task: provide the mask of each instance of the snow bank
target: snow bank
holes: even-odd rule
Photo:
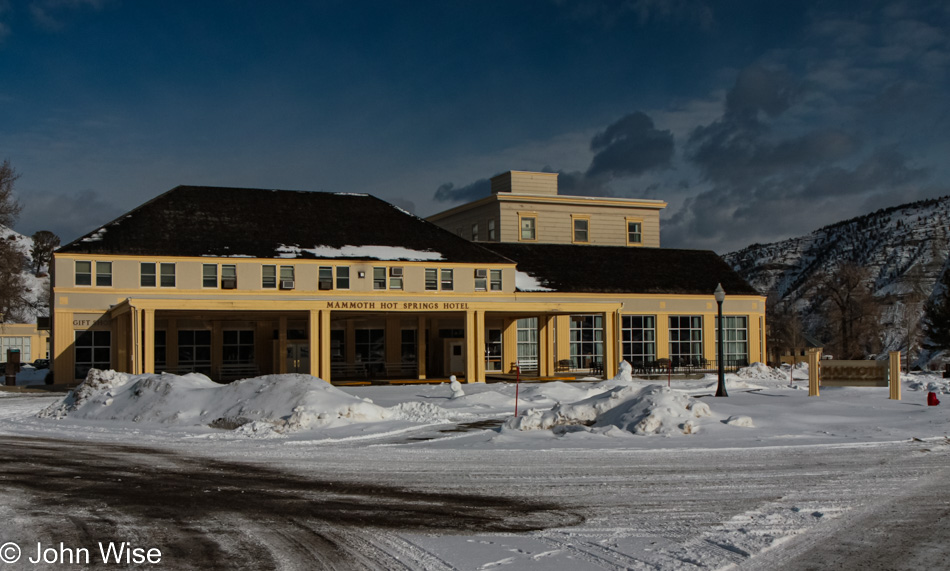
[[[388,409],[349,395],[316,377],[296,374],[270,375],[237,381],[226,385],[215,383],[203,375],[144,374],[138,375],[92,369],[85,380],[60,403],[51,406],[38,413],[39,417],[125,421],[232,429],[248,434],[283,433],[341,423],[372,422],[390,419],[430,419],[445,415],[416,402]]]
[[[760,362],[755,362],[748,366],[741,368],[735,373],[738,378],[745,379],[762,379],[783,381],[788,379],[788,373],[778,369],[770,367]]]
[[[509,419],[506,423],[505,428],[520,430],[537,430],[554,429],[561,432],[580,430],[606,434],[619,430],[641,435],[654,435],[693,434],[699,430],[695,419],[711,415],[707,405],[683,393],[658,385],[639,386],[621,385],[602,393],[574,403],[556,405],[548,411],[529,410],[524,415]],[[575,427],[567,431],[563,427]]]

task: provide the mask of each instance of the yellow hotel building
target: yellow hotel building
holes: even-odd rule
[[[220,381],[273,373],[308,373],[328,380],[442,379],[454,374],[472,383],[511,373],[517,365],[526,377],[581,373],[612,377],[623,358],[645,371],[661,366],[712,367],[716,358],[716,305],[712,293],[719,282],[728,294],[724,305],[725,359],[729,366],[765,360],[764,299],[712,252],[659,248],[659,214],[663,201],[559,196],[556,174],[511,171],[492,179],[492,195],[423,220],[370,195],[188,186],[176,187],[55,252],[52,267],[52,358],[56,382],[73,382],[94,367],[130,372],[200,372]]]

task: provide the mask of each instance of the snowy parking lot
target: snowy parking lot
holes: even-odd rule
[[[70,397],[0,392],[0,431],[6,443],[0,455],[2,484],[0,544],[20,547],[22,557],[8,569],[50,568],[36,551],[62,544],[70,555],[88,547],[92,565],[101,558],[97,544],[117,541],[161,552],[160,568],[305,569],[813,569],[928,569],[943,566],[950,523],[948,404],[926,407],[927,392],[950,393],[944,379],[922,374],[903,377],[903,401],[887,400],[887,388],[823,388],[820,397],[807,397],[805,370],[781,371],[758,366],[728,376],[729,398],[714,398],[715,378],[664,383],[619,377],[605,382],[523,384],[519,390],[519,417],[514,419],[514,384],[463,385],[461,396],[446,384],[335,388],[308,377],[272,376],[219,386],[199,376],[130,376],[103,371]]]

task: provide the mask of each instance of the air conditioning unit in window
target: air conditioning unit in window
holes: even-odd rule
[[[478,279],[484,279],[488,277],[488,270],[486,269],[475,269],[474,274],[475,278]]]
[[[293,290],[295,287],[295,282],[292,280],[281,280],[280,285],[280,289],[285,290]]]
[[[237,282],[236,278],[223,278],[221,281],[221,289],[237,289]]]
[[[390,270],[390,276],[393,277],[403,277],[403,268],[401,267],[391,267]]]

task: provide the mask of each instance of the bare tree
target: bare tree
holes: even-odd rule
[[[60,238],[51,231],[42,230],[33,234],[32,238],[33,242],[31,253],[33,260],[33,272],[39,274],[43,267],[48,265],[51,261],[53,252],[60,244]]]
[[[780,299],[776,291],[767,295],[766,306],[766,322],[768,330],[768,347],[771,361],[777,364],[781,359],[782,351],[791,351],[805,347],[804,325],[799,314],[794,308],[789,299]]]
[[[20,213],[22,208],[14,195],[14,184],[20,175],[16,171],[10,164],[8,160],[4,160],[0,167],[0,224],[8,228],[12,228]]]
[[[879,352],[881,345],[880,316],[881,310],[880,305],[873,295],[870,285],[870,270],[851,262],[847,262],[840,265],[836,271],[827,273],[818,285],[818,293],[825,309],[826,325],[832,339],[831,347],[839,358],[861,359],[870,354]]]
[[[900,307],[897,317],[897,324],[903,335],[900,348],[906,352],[906,361],[909,369],[913,355],[919,352],[922,333],[922,325],[923,305],[928,297],[926,285],[926,273],[921,265],[915,265],[901,277],[906,289],[900,300]]]
[[[24,322],[28,317],[29,300],[27,298],[27,288],[23,278],[22,273],[26,260],[24,255],[7,240],[0,240],[0,322],[9,323]]]
[[[22,275],[26,265],[26,257],[8,240],[0,240],[0,322],[24,322],[28,317],[29,301],[27,297],[27,288]],[[0,224],[9,228],[14,224],[21,210],[20,205],[13,194],[15,181],[19,178],[19,174],[13,169],[8,160],[4,160],[0,167]]]

